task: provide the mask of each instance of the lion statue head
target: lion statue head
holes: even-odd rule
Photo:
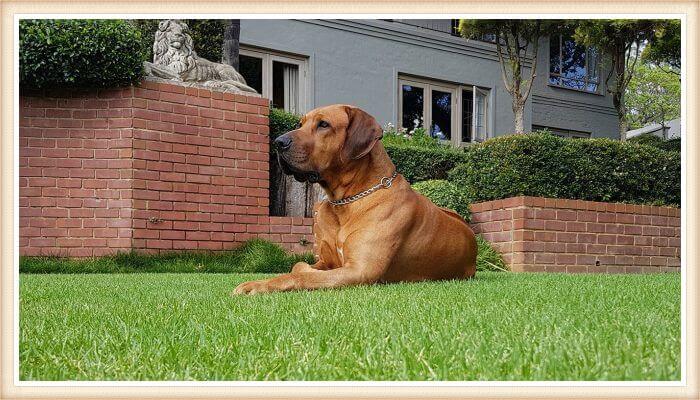
[[[160,22],[155,35],[155,41],[153,46],[154,64],[168,67],[180,74],[184,72],[188,71],[196,66],[196,54],[193,48],[193,41],[189,31],[187,24],[179,20],[165,20]]]

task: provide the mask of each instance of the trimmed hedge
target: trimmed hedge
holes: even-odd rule
[[[461,163],[467,160],[466,155],[463,151],[446,146],[442,146],[439,148],[423,148],[399,145],[385,144],[386,150],[400,173],[411,183],[428,180],[440,180],[447,179],[449,171]]]
[[[523,195],[598,201],[666,205],[680,205],[680,153],[661,150],[650,146],[605,139],[574,140],[560,138],[550,134],[514,135],[496,138],[470,147],[466,153],[466,161],[449,172],[449,180],[464,189],[467,196],[474,202],[493,200]]]
[[[28,88],[71,87],[109,87],[126,86],[139,82],[143,75],[143,62],[145,58],[141,43],[142,39],[140,31],[131,24],[122,20],[104,20],[67,19],[63,20],[20,20],[19,29],[20,50],[19,48],[20,86]]]
[[[676,138],[665,140],[662,138],[655,135],[649,134],[643,134],[626,140],[631,143],[641,144],[653,146],[663,150],[681,152],[681,138]]]
[[[463,191],[455,185],[448,181],[444,180],[429,180],[416,183],[412,185],[414,189],[425,196],[438,206],[454,210],[468,222],[470,221],[469,200]]]
[[[299,116],[285,111],[281,109],[271,107],[269,113],[269,117],[270,137],[272,141],[279,136],[296,128],[300,120]]]

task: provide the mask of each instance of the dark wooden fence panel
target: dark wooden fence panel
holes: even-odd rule
[[[324,193],[320,186],[316,184],[298,182],[292,177],[283,174],[274,153],[272,153],[270,159],[270,215],[277,216],[312,217],[314,204],[322,199]]]

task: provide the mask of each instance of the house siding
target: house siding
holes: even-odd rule
[[[498,58],[493,44],[456,37],[447,33],[409,24],[405,19],[400,23],[381,20],[241,20],[240,44],[245,47],[254,47],[307,57],[309,69],[307,78],[310,82],[306,109],[334,103],[354,104],[370,112],[382,125],[389,122],[397,125],[398,93],[398,75],[410,75],[454,83],[480,86],[491,89],[489,122],[491,135],[496,136],[511,133],[514,127],[510,96],[503,85]],[[594,137],[604,136],[616,137],[617,121],[610,97],[547,86],[548,58],[548,40],[539,50],[538,73],[532,93],[525,106],[525,127],[529,130],[533,124],[591,132]],[[526,74],[531,66],[531,60],[526,60]]]

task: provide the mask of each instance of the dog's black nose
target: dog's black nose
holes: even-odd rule
[[[279,151],[285,151],[289,149],[291,147],[292,143],[292,139],[286,134],[284,134],[275,139],[274,142],[275,148]]]

